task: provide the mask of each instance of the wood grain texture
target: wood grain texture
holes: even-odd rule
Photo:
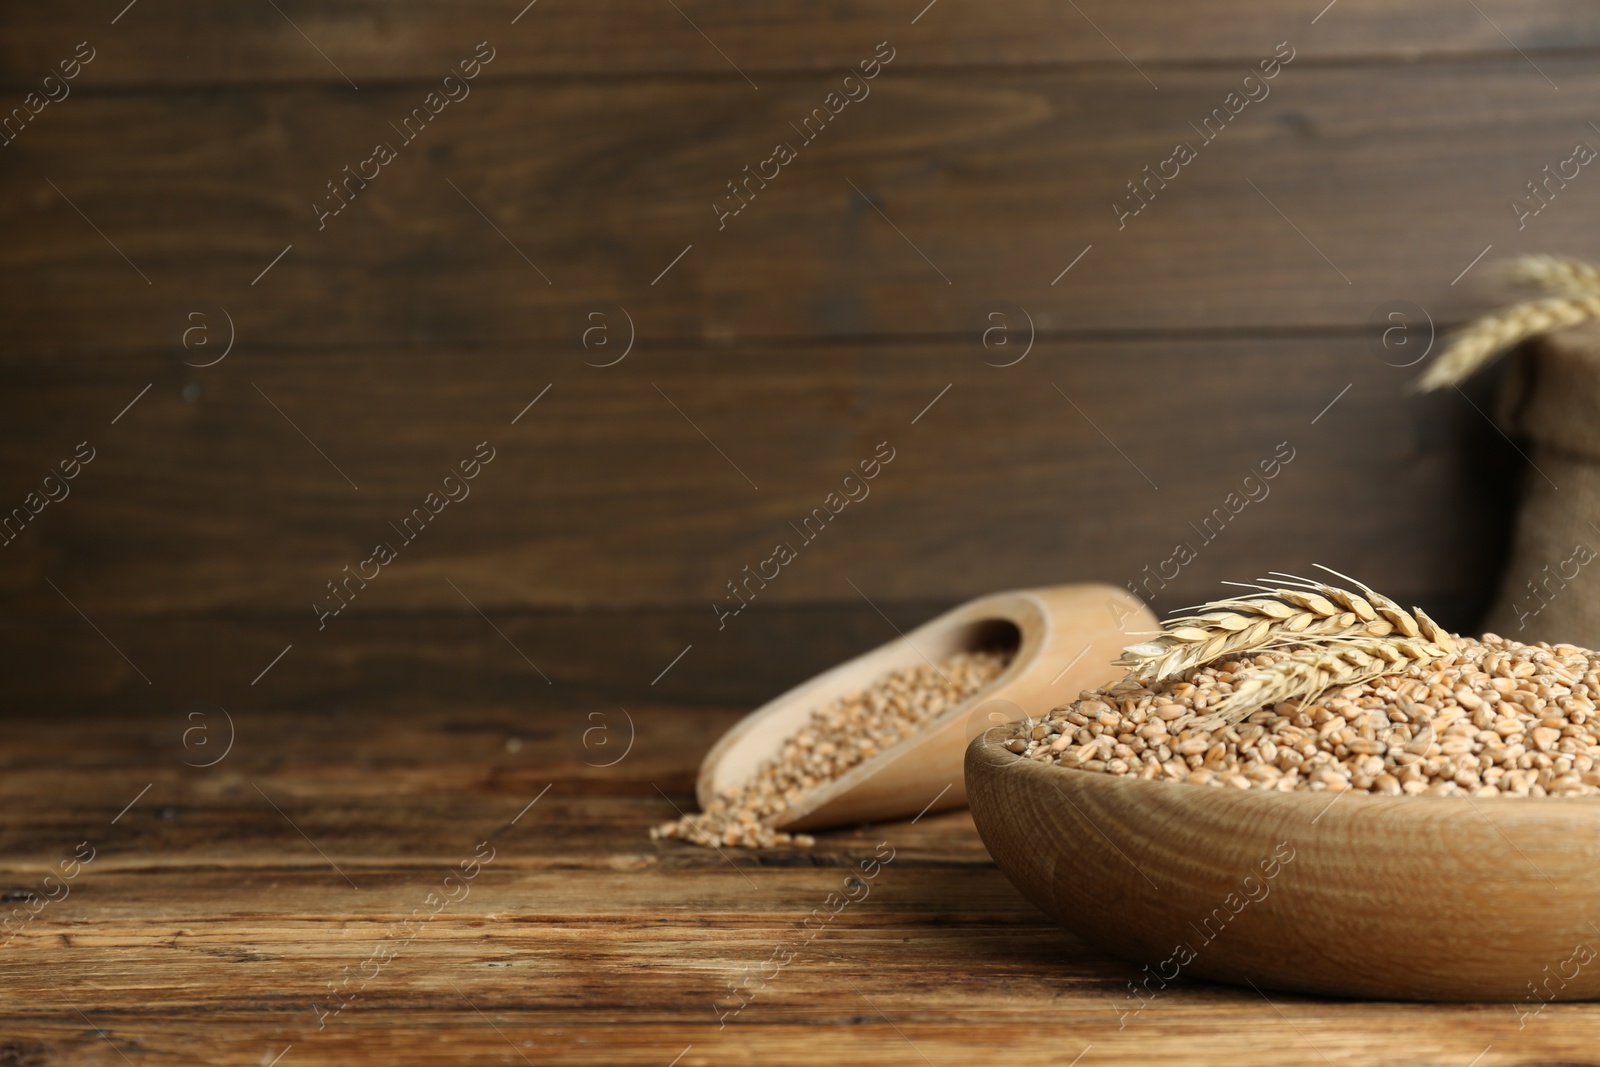
[[[1552,1005],[1524,1020],[1513,1003],[1437,1006],[1322,1000],[1181,981],[1124,1020],[1135,970],[1047,923],[994,869],[964,812],[824,836],[815,851],[733,856],[646,839],[644,827],[684,804],[711,708],[664,710],[648,719],[649,741],[616,766],[598,771],[543,743],[508,754],[501,733],[460,728],[494,714],[475,695],[470,664],[459,666],[460,704],[397,715],[399,697],[374,659],[369,699],[342,717],[280,705],[244,722],[234,751],[213,769],[186,768],[177,718],[107,712],[70,721],[42,715],[13,719],[0,758],[0,882],[13,896],[37,890],[44,873],[85,839],[98,850],[63,900],[48,905],[0,954],[0,1054],[17,1065],[253,1062],[346,1063],[356,1056],[400,1063],[668,1064],[881,1062],[899,1064],[980,1062],[1004,1046],[1009,1062],[1060,1065],[1092,1046],[1084,1060],[1120,1064],[1438,1063],[1588,1063],[1599,1018],[1593,1005]],[[483,840],[496,851],[462,898],[397,945],[397,929]],[[802,924],[884,840],[896,850],[863,899],[846,907],[807,944]],[[380,949],[395,953],[322,1029],[312,1006]],[[561,732],[594,706],[581,701],[524,719],[530,734]],[[716,1015],[737,1005],[728,986],[770,975],[724,1027]],[[775,976],[764,964],[786,945],[797,954]],[[549,783],[552,788],[512,826],[513,817]]]
[[[94,625],[117,646],[113,648],[78,615],[9,615],[0,620],[0,667],[18,710],[48,704],[66,714],[99,713],[114,708],[137,714],[167,714],[191,701],[211,701],[239,711],[287,704],[338,718],[358,700],[379,702],[408,713],[455,706],[462,698],[462,677],[470,677],[474,706],[498,708],[503,741],[517,736],[517,709],[550,712],[566,699],[648,715],[651,708],[712,705],[747,711],[834,664],[869,650],[947,609],[950,604],[876,602],[877,608],[860,601],[751,610],[739,626],[717,633],[702,608],[531,613],[494,611],[487,621],[464,604],[450,612],[371,613],[319,634],[301,615],[93,615]],[[576,747],[589,724],[575,716],[562,743]],[[712,737],[735,720],[699,721]],[[591,761],[605,762],[599,734]],[[289,644],[295,647],[266,671]]]
[[[1121,65],[1117,47],[1140,64],[1243,58],[1285,37],[1301,41],[1314,58],[1379,57],[1401,60],[1462,53],[1511,52],[1507,37],[1527,51],[1568,51],[1600,45],[1600,26],[1589,7],[1570,0],[1532,7],[1501,2],[1482,5],[1483,12],[1437,0],[1397,8],[1370,0],[1346,0],[1312,26],[1318,7],[1274,0],[1212,0],[1163,8],[1126,8],[1104,2],[1081,5],[1082,13],[1040,0],[1005,0],[978,8],[949,4],[921,13],[924,4],[887,5],[841,0],[804,7],[779,5],[750,10],[688,0],[672,7],[643,0],[541,0],[522,14],[526,0],[440,4],[351,0],[313,6],[303,2],[223,7],[190,2],[134,8],[113,25],[104,4],[73,0],[48,7],[17,6],[0,15],[0,69],[13,83],[41,76],[80,38],[106,44],[92,71],[96,85],[204,85],[313,80],[348,87],[340,71],[359,84],[440,78],[460,57],[460,47],[488,37],[507,57],[494,76],[611,78],[666,73],[714,76],[748,90],[733,65],[749,74],[824,70],[855,65],[860,49],[886,37],[909,47],[912,64],[925,67],[1080,63]]]
[[[396,544],[398,556],[325,627],[334,631],[371,612],[505,610],[694,606],[708,640],[719,631],[713,603],[738,606],[727,586],[787,541],[800,553],[751,605],[833,602],[872,600],[950,603],[992,591],[1060,581],[1131,582],[1161,610],[1207,599],[1220,581],[1325,563],[1469,627],[1502,547],[1504,521],[1494,510],[1523,460],[1458,393],[1420,398],[1405,392],[1413,372],[1385,365],[1356,337],[1038,344],[1022,363],[1000,369],[980,344],[824,347],[798,359],[783,348],[744,347],[738,355],[679,349],[640,351],[607,370],[585,366],[575,354],[527,355],[508,350],[284,356],[242,349],[214,368],[194,370],[165,355],[113,361],[13,359],[0,409],[1,493],[15,507],[83,439],[99,450],[64,500],[50,505],[9,545],[0,583],[17,611],[76,618],[46,577],[87,614],[226,611],[300,613],[306,638],[319,633],[314,603],[338,606],[326,583],[355,572],[379,540]],[[498,457],[408,545],[393,528],[486,439]],[[808,544],[797,527],[885,440],[896,457]],[[1246,479],[1287,442],[1294,458],[1234,517]],[[1168,563],[1178,542],[1196,545],[1198,558],[1181,569]],[[109,421],[150,382],[155,387],[113,426]]]
[[[714,206],[746,165],[756,167],[832,87],[823,76],[744,93],[696,80],[480,84],[406,145],[391,126],[423,102],[421,88],[296,88],[82,95],[47,108],[7,149],[17,157],[0,178],[0,299],[12,352],[107,355],[160,346],[176,353],[189,311],[229,309],[242,348],[348,345],[382,348],[507,343],[571,352],[593,308],[621,304],[646,342],[678,337],[717,348],[757,337],[810,338],[981,333],[992,311],[1021,304],[1043,332],[1362,329],[1380,304],[1409,298],[1442,324],[1482,309],[1481,273],[1451,284],[1492,243],[1493,257],[1531,250],[1594,255],[1595,192],[1576,180],[1520,232],[1511,200],[1590,132],[1583,103],[1600,85],[1589,61],[1546,55],[1539,62],[1559,93],[1520,57],[1410,65],[1290,66],[1136,216],[1120,224],[1113,204],[1147,165],[1155,169],[1243,79],[1238,66],[1172,69],[1157,93],[1132,69],[918,72],[886,67],[868,98],[848,107],[722,230]],[[377,141],[396,143],[397,156],[322,230],[313,207],[332,181],[371,156]]]
[[[1154,977],[1141,995],[1154,997],[1178,974],[1304,993],[1417,1000],[1528,1002],[1528,1011],[1552,1001],[1600,998],[1600,974],[1586,965],[1600,957],[1599,938],[1586,918],[1600,903],[1600,851],[1593,842],[1600,810],[1580,797],[1451,804],[1448,799],[1206,788],[1078,771],[1015,757],[1002,748],[1003,727],[975,739],[966,754],[966,776],[975,824],[1002,870],[1040,909],[1093,943],[1150,968]],[[1504,936],[1483,940],[1473,918],[1495,916]],[[1385,967],[1372,966],[1376,944],[1392,957]]]

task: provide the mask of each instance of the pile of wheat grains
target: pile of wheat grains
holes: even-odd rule
[[[742,786],[726,788],[701,815],[687,815],[652,829],[650,837],[679,839],[710,847],[766,848],[781,844],[813,845],[811,836],[772,830],[771,821],[814,788],[839,777],[862,762],[906,738],[931,718],[971,697],[1001,674],[1011,657],[1007,650],[982,649],[957,653],[936,663],[926,663],[889,673],[863,691],[839,698],[812,713],[805,726],[786,740],[778,756],[763,763]]]
[[[1306,646],[1280,647],[1193,666],[1158,679],[1141,680],[1135,672],[1114,685],[1084,692],[1078,701],[1018,726],[1006,748],[1030,759],[1088,771],[1241,789],[1336,791],[1454,796],[1570,796],[1600,794],[1600,724],[1594,709],[1600,694],[1600,653],[1566,644],[1523,644],[1488,633],[1480,640],[1451,636],[1452,649],[1428,660],[1402,660],[1394,672],[1324,689],[1317,696],[1279,700],[1230,722],[1223,710],[1235,693],[1261,687],[1251,681],[1306,652]]]

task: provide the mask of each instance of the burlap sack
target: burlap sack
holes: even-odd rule
[[[1591,648],[1600,647],[1600,324],[1589,324],[1535,340],[1522,354],[1500,409],[1511,436],[1519,438],[1534,468],[1527,471],[1511,552],[1493,607],[1484,621],[1483,629],[1520,642],[1566,642]]]

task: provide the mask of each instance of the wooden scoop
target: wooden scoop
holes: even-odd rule
[[[1137,634],[1155,631],[1159,623],[1143,604],[1116,587],[1099,584],[1075,584],[999,593],[970,601],[880,647],[815,676],[750,713],[723,736],[703,759],[697,782],[697,797],[703,810],[722,789],[740,786],[820,709],[835,698],[861,692],[886,674],[965,651],[998,646],[1014,650],[1006,669],[984,689],[926,723],[919,731],[814,790],[771,822],[776,829],[799,830],[895,819],[966,805],[961,763],[968,741],[996,722],[1039,715],[1125,673],[1109,664]],[[982,711],[996,701],[1006,702],[1003,717],[992,721]]]

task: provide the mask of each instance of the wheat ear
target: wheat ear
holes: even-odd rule
[[[1445,351],[1432,362],[1416,384],[1417,391],[1428,392],[1461,382],[1507,348],[1533,337],[1600,318],[1600,292],[1581,296],[1554,296],[1513,305],[1470,324],[1457,333]]]
[[[1329,689],[1360,683],[1436,661],[1447,653],[1447,647],[1417,639],[1385,637],[1304,648],[1246,677],[1213,713],[1225,723],[1235,723],[1261,709],[1288,700],[1298,700],[1303,707]]]
[[[1132,678],[1145,683],[1167,678],[1220,658],[1252,653],[1288,644],[1317,644],[1391,637],[1417,639],[1447,648],[1452,647],[1451,636],[1419,609],[1409,611],[1363,584],[1319,565],[1321,569],[1347,582],[1357,590],[1280,574],[1276,585],[1264,581],[1248,585],[1260,593],[1205,603],[1198,613],[1168,620],[1155,640],[1128,646],[1114,664],[1129,668]]]
[[[1600,267],[1574,258],[1543,254],[1534,254],[1515,258],[1505,262],[1498,268],[1498,274],[1509,283],[1537,288],[1554,295],[1581,296],[1600,292]]]

